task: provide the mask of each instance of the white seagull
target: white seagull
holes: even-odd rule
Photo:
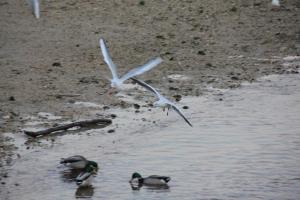
[[[158,99],[158,100],[153,103],[153,106],[158,107],[163,107],[163,108],[167,107],[168,111],[170,109],[172,109],[178,113],[186,122],[187,123],[192,127],[192,125],[189,121],[175,104],[170,101],[163,96],[156,90],[153,87],[142,81],[134,78],[131,78],[132,80],[140,85],[149,91],[155,94]]]
[[[38,19],[40,18],[40,7],[39,0],[31,0],[31,4],[33,11],[34,16]]]
[[[119,78],[117,74],[117,68],[115,64],[113,62],[109,54],[104,41],[101,37],[99,41],[100,45],[101,51],[104,58],[105,63],[107,64],[112,74],[111,85],[112,88],[116,88],[120,89],[124,81],[125,81],[132,77],[142,74],[147,71],[148,71],[156,66],[162,62],[162,59],[159,57],[151,60],[142,66],[140,66],[131,70]]]
[[[280,4],[279,0],[272,0],[272,5],[274,6],[278,6],[279,8]]]

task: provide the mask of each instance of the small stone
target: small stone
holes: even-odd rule
[[[139,3],[139,5],[143,6],[144,4],[145,6],[145,1],[141,0]]]
[[[173,86],[169,87],[169,90],[178,90],[178,88],[172,87]]]
[[[117,116],[116,114],[111,114],[111,116],[110,114],[111,118],[115,119]]]
[[[112,133],[116,131],[113,129],[111,129],[106,132],[111,133]]]
[[[188,106],[184,106],[181,108],[185,109],[189,109],[189,107]]]
[[[212,67],[213,65],[210,63],[206,63],[207,68],[208,67]]]
[[[235,6],[231,8],[230,11],[232,12],[236,12],[237,10],[237,8]]]
[[[178,103],[182,98],[182,96],[180,95],[175,95],[173,96]]]
[[[163,39],[164,41],[165,37],[162,35],[157,35],[156,38],[159,39]]]
[[[238,80],[240,79],[236,76],[233,76],[232,75],[231,80]]]
[[[140,105],[138,104],[133,104],[134,108],[136,109],[140,109]]]
[[[139,110],[135,110],[135,113],[140,113],[140,111]]]
[[[103,106],[103,109],[106,110],[110,109],[110,107],[108,106]]]
[[[219,101],[223,101],[223,99],[221,98],[219,98]]]
[[[198,53],[198,55],[206,55],[206,54],[203,50],[199,50]]]
[[[10,96],[9,99],[9,101],[15,101],[15,100],[14,96]]]
[[[71,99],[68,101],[68,103],[73,104],[76,102],[75,100]]]
[[[61,63],[59,62],[54,62],[52,65],[52,66],[57,67],[61,67]]]

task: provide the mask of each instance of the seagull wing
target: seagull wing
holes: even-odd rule
[[[121,77],[122,82],[123,82],[132,77],[142,74],[147,71],[148,71],[153,68],[159,64],[163,61],[159,56],[158,58],[152,59],[145,64],[139,67],[135,68],[131,70]]]
[[[192,128],[192,125],[189,121],[179,109],[176,105],[172,103],[167,103],[183,118]]]
[[[137,83],[141,86],[145,88],[147,90],[153,93],[160,99],[161,97],[160,93],[151,86],[148,84],[142,81],[135,78],[129,78],[132,80]]]
[[[110,56],[104,41],[101,37],[99,41],[99,42],[102,54],[104,58],[105,63],[107,64],[112,74],[113,79],[118,79],[116,66],[113,62]]]

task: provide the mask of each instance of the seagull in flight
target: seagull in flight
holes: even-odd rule
[[[160,57],[153,59],[149,61],[145,64],[136,68],[133,69],[128,72],[121,77],[119,78],[117,74],[117,68],[115,64],[113,62],[110,56],[104,41],[101,37],[99,41],[99,42],[102,54],[104,58],[105,63],[107,64],[112,74],[111,85],[112,88],[116,88],[120,89],[124,81],[125,81],[132,77],[142,74],[147,71],[148,71],[156,66],[162,62],[162,60]]]
[[[163,108],[167,107],[168,111],[170,109],[172,109],[178,113],[186,122],[187,123],[192,127],[192,125],[189,121],[175,104],[170,101],[163,96],[156,90],[153,87],[146,83],[142,81],[135,78],[129,78],[132,80],[149,91],[155,94],[158,100],[153,103],[153,106],[158,107],[163,107]]]

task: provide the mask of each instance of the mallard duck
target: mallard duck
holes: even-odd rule
[[[60,163],[72,168],[77,169],[81,169],[85,168],[88,162],[88,161],[85,157],[78,155],[74,155],[76,156],[72,156],[67,158],[62,158],[60,162]]]
[[[143,185],[156,186],[162,186],[167,185],[171,178],[166,176],[152,175],[145,178],[144,178],[138,173],[136,172],[132,174],[132,177],[130,181],[129,182],[134,185],[139,185],[139,186]]]
[[[88,161],[87,165],[86,166],[82,171],[76,178],[76,183],[79,187],[83,187],[90,186],[92,181],[94,177],[97,173],[98,169],[98,164],[96,162],[92,161]]]

